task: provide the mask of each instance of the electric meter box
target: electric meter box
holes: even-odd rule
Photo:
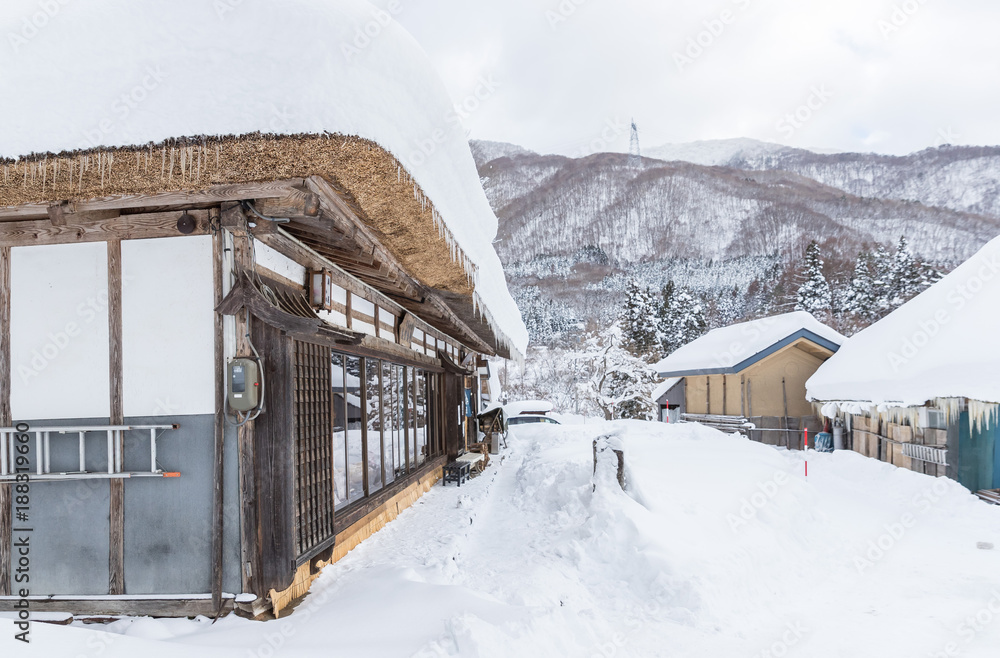
[[[259,405],[260,383],[260,375],[258,363],[252,359],[238,358],[231,361],[228,368],[228,401],[230,409],[236,411],[247,412],[256,409]]]

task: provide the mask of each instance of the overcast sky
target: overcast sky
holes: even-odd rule
[[[903,154],[942,143],[1000,145],[1000,3],[995,0],[565,0],[400,0],[396,18],[423,44],[456,102],[468,108],[464,121],[471,138],[514,142],[538,151],[576,155],[597,150],[628,150],[627,119],[635,116],[644,146],[709,139],[748,137],[800,147]],[[386,9],[390,0],[374,0]]]

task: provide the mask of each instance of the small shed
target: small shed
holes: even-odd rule
[[[847,338],[805,312],[793,312],[716,329],[677,350],[655,366],[661,377],[683,379],[683,410],[679,414],[681,419],[700,422],[728,431],[741,431],[755,440],[796,448],[802,446],[802,429],[820,430],[820,422],[806,396],[805,383],[828,358],[835,354]],[[677,392],[663,391],[676,397]]]
[[[685,386],[685,379],[681,377],[667,378],[655,388],[651,396],[659,411],[659,421],[667,423],[675,423],[681,421],[681,415],[686,413]]]
[[[1000,316],[1000,237],[986,244],[975,256],[888,316],[852,337],[807,383],[808,399],[822,405],[824,415],[838,420],[846,427],[849,445],[862,454],[922,473],[951,477],[973,491],[1000,489],[1000,449],[996,446],[1000,420],[1000,346],[997,332]]]

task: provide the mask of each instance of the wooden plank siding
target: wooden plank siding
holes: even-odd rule
[[[264,406],[260,416],[255,420],[253,433],[256,479],[257,518],[261,568],[257,584],[260,593],[287,588],[291,583],[295,566],[295,456],[293,359],[291,341],[278,330],[253,318],[251,337],[263,360]]]

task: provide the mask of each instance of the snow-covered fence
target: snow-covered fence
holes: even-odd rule
[[[625,468],[624,445],[620,438],[612,435],[600,436],[593,441],[595,489],[599,478],[598,471],[603,463],[605,469],[616,463],[616,478],[621,488],[625,490]],[[614,454],[614,460],[608,458],[609,454]]]

